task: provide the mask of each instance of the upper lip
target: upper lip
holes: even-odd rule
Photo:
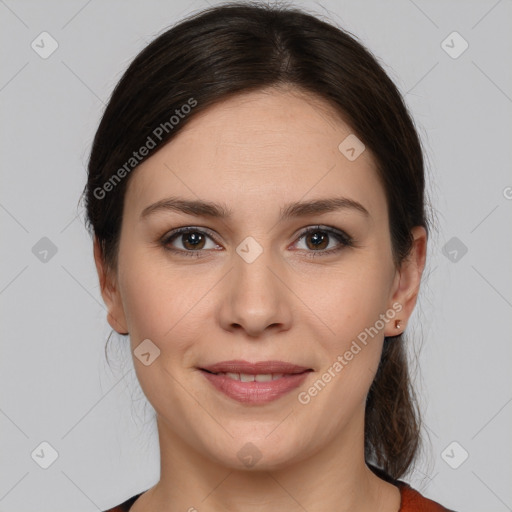
[[[305,367],[282,361],[275,360],[252,363],[242,360],[227,360],[211,365],[199,368],[214,373],[240,373],[252,375],[263,374],[275,374],[279,373],[286,374],[295,374],[310,370],[312,369]]]

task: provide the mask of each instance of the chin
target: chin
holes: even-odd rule
[[[204,447],[210,452],[210,456],[217,463],[234,470],[254,471],[273,471],[282,469],[299,460],[306,457],[303,445],[298,452],[297,446],[301,446],[301,441],[295,441],[293,436],[273,435],[277,432],[269,433],[276,428],[275,423],[272,428],[263,428],[260,434],[255,434],[254,429],[245,436],[242,432],[234,439],[230,438],[228,442]],[[211,443],[211,438],[207,441]]]

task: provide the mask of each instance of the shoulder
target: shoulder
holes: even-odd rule
[[[391,477],[388,473],[381,468],[373,464],[367,464],[369,468],[372,472],[385,481],[394,485],[400,490],[401,502],[399,512],[456,512],[456,511],[443,507],[442,505],[425,497],[416,490],[411,487],[407,482]]]
[[[103,512],[128,512],[136,500],[142,493],[140,493],[134,496],[133,496],[121,504],[113,508],[109,509]]]
[[[401,495],[401,506],[399,512],[457,512],[444,507],[438,503],[425,497],[405,482],[401,481],[396,481],[397,484],[400,489]]]
[[[444,507],[438,503],[425,497],[404,481],[396,480],[395,484],[399,487],[401,495],[401,504],[399,512],[457,512]],[[142,493],[140,493],[130,498],[116,507],[109,509],[104,512],[128,512],[136,500]]]

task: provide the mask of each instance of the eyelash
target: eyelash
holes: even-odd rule
[[[354,244],[354,240],[344,232],[331,228],[319,226],[315,226],[305,230],[298,236],[298,241],[309,234],[319,232],[326,233],[335,238],[341,245],[333,249],[318,251],[305,251],[309,253],[308,257],[328,256],[339,252],[345,247],[352,247]],[[199,233],[207,236],[218,244],[214,237],[203,230],[191,226],[177,229],[163,236],[159,241],[160,245],[166,250],[176,254],[182,255],[188,257],[201,258],[200,253],[205,251],[204,249],[200,250],[185,251],[180,249],[169,248],[169,244],[180,235],[191,233]]]

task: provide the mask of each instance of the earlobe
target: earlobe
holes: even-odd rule
[[[385,336],[389,337],[398,335],[402,333],[415,307],[420,288],[422,274],[425,266],[427,243],[427,232],[423,226],[415,226],[411,231],[413,238],[413,246],[408,257],[402,264],[395,278],[394,291],[391,301],[391,305],[399,303],[401,306],[400,312],[397,312],[395,321],[389,323],[385,331]]]
[[[101,293],[103,299],[108,309],[107,320],[110,326],[120,334],[124,335],[128,333],[121,298],[116,283],[112,282],[112,278],[107,269],[102,253],[101,248],[96,236],[94,238],[94,258],[99,280]]]
[[[128,335],[129,333],[114,317],[110,311],[109,311],[107,315],[107,320],[110,326],[117,332],[122,335]]]

